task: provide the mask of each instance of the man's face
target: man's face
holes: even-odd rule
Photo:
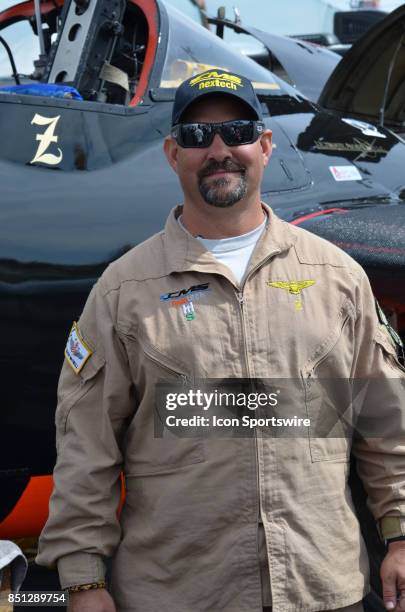
[[[264,135],[251,145],[227,146],[217,132],[212,143],[208,148],[182,148],[170,137],[165,140],[165,151],[169,162],[177,173],[186,197],[194,202],[203,200],[207,204],[218,207],[229,207],[256,192],[260,193],[260,185],[264,168],[270,156],[271,150],[271,132],[267,130]],[[205,122],[219,123],[227,121],[252,118],[251,111],[241,102],[229,96],[219,94],[205,97],[191,105],[182,118],[182,123]]]

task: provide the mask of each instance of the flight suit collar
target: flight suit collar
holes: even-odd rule
[[[174,272],[194,271],[220,274],[228,279],[233,285],[238,286],[237,281],[228,267],[217,260],[213,254],[196,238],[182,228],[178,221],[178,217],[182,214],[183,206],[180,205],[172,209],[166,222],[163,236],[167,269],[167,274]],[[268,205],[262,202],[262,206],[269,218],[264,230],[257,243],[249,263],[248,270],[258,267],[270,257],[288,250],[297,239],[289,224],[279,219]]]

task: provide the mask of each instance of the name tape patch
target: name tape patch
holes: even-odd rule
[[[74,322],[69,335],[64,353],[68,363],[76,374],[78,375],[93,352],[80,335],[76,321]]]

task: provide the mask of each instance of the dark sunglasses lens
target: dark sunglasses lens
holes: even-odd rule
[[[180,142],[181,146],[188,147],[206,147],[210,144],[211,140],[211,136],[212,130],[210,124],[182,124],[180,130]]]
[[[221,128],[221,132],[224,140],[227,145],[232,146],[240,145],[250,143],[254,140],[255,135],[254,122],[252,121],[235,121],[224,123]]]

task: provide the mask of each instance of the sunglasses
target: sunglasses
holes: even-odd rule
[[[212,144],[215,134],[219,133],[225,144],[229,146],[234,146],[250,144],[256,141],[262,134],[264,130],[264,124],[262,121],[248,120],[233,120],[220,123],[183,123],[173,126],[171,133],[172,136],[181,147],[188,148],[204,148],[208,147]]]

